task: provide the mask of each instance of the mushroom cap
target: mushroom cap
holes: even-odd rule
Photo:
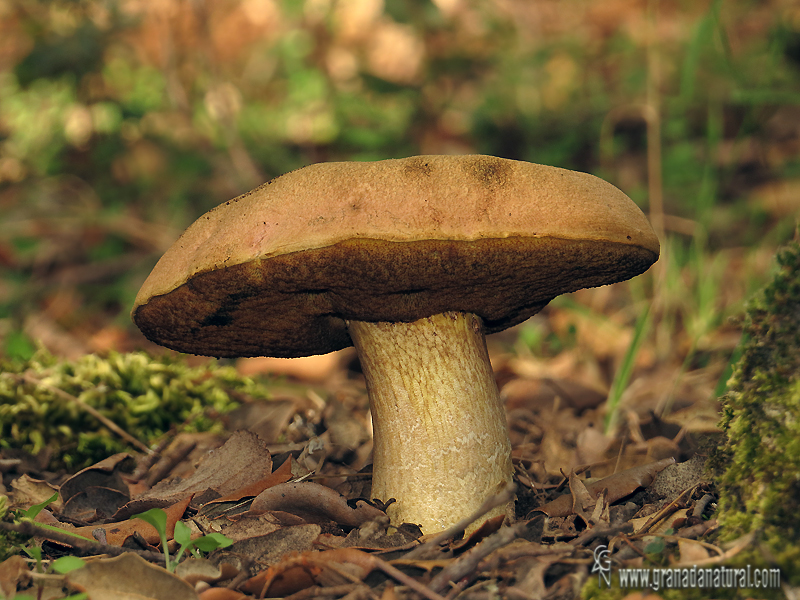
[[[290,172],[209,211],[188,228],[159,261],[137,295],[131,317],[149,340],[179,351],[221,357],[258,356],[294,357],[331,352],[352,345],[344,320],[408,322],[447,311],[472,312],[482,317],[487,332],[497,332],[528,319],[559,294],[625,280],[646,271],[659,257],[659,242],[647,219],[633,201],[614,186],[590,174],[488,156],[422,156],[373,162],[320,163]]]

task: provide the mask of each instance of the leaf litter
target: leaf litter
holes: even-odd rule
[[[86,567],[56,578],[61,596],[85,590],[89,598],[219,599],[270,598],[481,598],[496,592],[507,598],[574,597],[591,576],[592,552],[600,544],[613,548],[618,566],[648,565],[648,545],[656,538],[675,549],[676,560],[716,560],[729,553],[704,540],[715,530],[713,495],[702,473],[703,451],[694,432],[710,429],[697,425],[696,414],[674,413],[667,419],[656,418],[647,401],[651,388],[624,398],[623,420],[617,432],[603,432],[603,405],[608,384],[597,361],[574,349],[545,360],[508,352],[501,339],[490,351],[508,413],[515,470],[515,489],[503,493],[517,495],[515,523],[493,519],[465,538],[466,521],[438,534],[423,536],[413,523],[391,528],[382,500],[369,498],[371,429],[365,390],[357,370],[341,368],[324,380],[284,380],[273,400],[241,399],[241,408],[226,416],[230,434],[179,434],[153,454],[117,454],[69,477],[39,469],[10,468],[3,474],[12,508],[23,510],[60,492],[32,523],[3,523],[8,535],[32,536],[47,560],[70,554],[84,557]],[[193,538],[219,532],[233,543],[202,558],[190,556],[171,574],[164,567],[158,532],[148,522],[130,518],[154,507],[166,510],[168,550],[175,554],[174,527],[179,520],[190,528]],[[39,585],[36,564],[15,554],[0,565],[0,589],[26,591]],[[678,408],[702,405],[701,399],[680,387]],[[469,522],[509,498],[501,494]],[[642,377],[659,377],[659,369],[644,367]],[[38,526],[46,523],[63,530],[63,535]]]

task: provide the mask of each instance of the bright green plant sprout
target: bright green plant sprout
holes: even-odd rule
[[[79,557],[69,556],[64,556],[54,560],[49,563],[47,569],[43,568],[41,547],[32,545],[22,548],[23,551],[36,561],[36,571],[39,573],[56,573],[62,575],[81,568],[85,565],[85,561]],[[62,600],[84,600],[88,598],[88,594],[83,593],[67,596]],[[26,595],[14,595],[12,600],[34,600],[34,596]],[[46,502],[31,508],[27,512],[37,507],[36,514],[42,510],[52,499]],[[58,531],[64,531],[53,527],[46,527]],[[42,587],[40,583],[39,593],[41,598],[41,591]]]
[[[58,492],[56,492],[46,500],[38,504],[33,505],[27,509],[19,511],[19,515],[23,520],[26,519],[32,521],[41,513],[41,511],[58,498]]]
[[[165,558],[166,569],[173,573],[183,555],[187,550],[199,558],[199,551],[208,552],[218,548],[230,546],[233,542],[222,534],[214,533],[192,540],[190,528],[184,523],[180,521],[176,522],[172,538],[179,544],[179,549],[175,556],[174,561],[170,559],[167,543],[167,515],[163,509],[155,508],[131,517],[143,520],[153,526],[157,531],[161,541],[161,545]]]
[[[662,554],[666,548],[666,544],[663,538],[659,537],[647,544],[644,549],[645,554],[650,556],[652,558]]]
[[[18,522],[28,521],[33,523],[40,512],[58,498],[58,491],[48,499],[25,510],[17,511]],[[46,524],[40,523],[34,523],[36,527],[53,531],[64,534],[69,535],[82,540],[95,541],[80,535],[71,532],[67,530]],[[37,556],[31,555],[32,557],[37,559],[37,563],[41,561],[41,554]],[[24,550],[28,553],[28,548]],[[33,550],[33,547],[29,549]]]
[[[155,508],[133,516],[132,519],[141,519],[154,527],[158,533],[161,541],[161,545],[165,558],[166,569],[170,571],[174,570],[171,566],[167,544],[166,528],[167,526],[167,516],[164,510]]]
[[[84,560],[78,557],[72,556],[62,556],[50,563],[50,568],[54,573],[65,574],[81,568],[86,564]]]
[[[200,551],[205,552],[210,552],[218,548],[223,548],[232,545],[232,540],[219,533],[212,533],[193,540],[191,538],[191,530],[183,521],[178,521],[175,526],[173,536],[175,540],[180,546],[175,558],[175,564],[179,563],[184,552],[188,551],[192,553],[195,557],[200,558]]]

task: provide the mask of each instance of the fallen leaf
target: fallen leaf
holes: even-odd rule
[[[80,471],[66,480],[61,486],[59,492],[62,500],[65,504],[76,495],[91,487],[113,489],[127,496],[129,492],[128,487],[122,477],[121,473],[131,471],[134,465],[133,457],[126,453],[120,453],[109,457],[95,464]]]
[[[608,489],[608,500],[610,504],[633,493],[638,489],[650,485],[657,474],[676,461],[672,458],[631,468],[612,475],[587,485],[586,489],[594,499],[604,489]],[[572,494],[566,494],[534,510],[542,512],[550,517],[566,517],[573,513],[573,506],[574,500]]]
[[[30,576],[30,571],[25,560],[22,556],[16,555],[8,558],[0,564],[0,590],[5,598],[12,598],[17,590],[18,584],[26,582]]]
[[[593,507],[596,503],[595,495],[588,490],[584,482],[572,471],[569,476],[569,485],[571,496],[573,500],[572,505],[572,512],[575,514],[584,515],[585,511]]]
[[[258,482],[271,474],[272,470],[271,457],[266,443],[251,432],[238,431],[231,436],[223,446],[207,454],[193,474],[182,481],[162,482],[149,491],[139,496],[137,500],[167,500],[174,502],[189,495],[195,494],[193,502],[199,506],[211,500],[226,496],[250,484]]]
[[[134,553],[125,553],[118,557],[89,561],[83,568],[70,572],[66,577],[68,584],[77,591],[86,592],[92,600],[198,600],[198,595],[190,584],[162,568],[151,564]]]
[[[277,470],[258,481],[247,485],[223,497],[208,502],[205,507],[219,503],[238,502],[246,498],[255,497],[265,490],[287,481],[292,478],[292,464],[293,458],[290,456]]]
[[[277,564],[284,556],[304,552],[312,549],[321,532],[320,525],[303,524],[302,525],[286,526],[264,535],[258,535],[236,541],[233,545],[219,552],[219,556],[224,557],[228,555],[244,555],[263,564]]]
[[[41,504],[53,496],[59,489],[42,480],[34,479],[25,473],[11,482],[11,487],[13,490],[13,506],[27,508],[37,504]],[[47,505],[49,509],[57,511],[61,508],[62,504],[59,499]]]
[[[231,579],[238,574],[238,569],[229,563],[225,562],[217,565],[204,558],[197,558],[191,557],[181,562],[176,568],[175,573],[193,586],[198,582],[213,583],[224,580]]]
[[[71,529],[68,531],[92,539],[94,531],[99,528],[105,530],[107,543],[117,546],[121,546],[127,538],[137,532],[150,544],[157,546],[160,542],[160,536],[153,526],[140,519],[132,519],[121,522],[98,525],[93,525]],[[188,496],[186,498],[164,509],[167,515],[167,539],[172,539],[175,523],[182,518],[192,497]]]
[[[685,564],[691,564],[707,560],[710,556],[710,554],[705,546],[696,541],[687,539],[679,539],[678,543],[680,563]]]
[[[324,518],[349,527],[357,527],[373,518],[385,517],[385,513],[363,501],[357,501],[355,508],[349,504],[346,498],[331,488],[310,482],[283,483],[266,490],[257,496],[251,505],[250,512],[256,514],[272,511],[284,511],[315,519]]]
[[[264,597],[283,597],[315,585],[336,585],[364,579],[374,568],[372,555],[353,549],[337,549],[320,552],[307,552],[301,555],[287,557],[246,582],[241,589],[249,593],[260,594]]]
[[[231,430],[246,429],[256,434],[268,444],[277,442],[294,416],[297,412],[297,403],[289,399],[284,400],[273,399],[271,400],[260,400],[246,402],[226,415],[228,426]]]
[[[452,549],[459,552],[464,551],[478,544],[486,538],[499,530],[502,526],[505,519],[505,515],[498,515],[498,516],[487,519],[474,531],[465,539],[452,545]]]
[[[61,515],[78,522],[91,523],[98,521],[106,521],[118,512],[120,508],[128,503],[129,499],[128,494],[115,489],[94,486],[90,486],[72,496],[64,505]]]

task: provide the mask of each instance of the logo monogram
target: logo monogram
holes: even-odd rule
[[[607,546],[605,545],[598,545],[594,551],[594,564],[591,573],[598,572],[599,582],[601,588],[603,580],[607,587],[611,588],[611,563]]]

